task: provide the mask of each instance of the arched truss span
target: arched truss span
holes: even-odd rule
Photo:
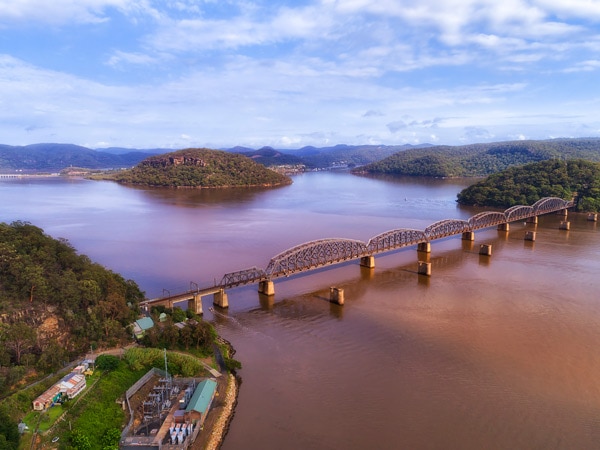
[[[283,252],[272,258],[265,271],[268,277],[286,276],[298,272],[314,269],[328,265],[359,258],[367,255],[367,248],[365,243],[357,240],[332,238],[318,240],[299,245]]]
[[[568,208],[572,206],[571,202],[555,197],[546,197],[537,201],[532,207],[536,215],[539,215],[560,210]]]
[[[234,287],[243,285],[256,283],[256,282],[267,279],[266,273],[263,269],[255,267],[230,273],[224,275],[220,283],[220,287],[227,288]]]
[[[482,212],[475,215],[468,219],[468,222],[470,227],[470,231],[493,226],[501,224],[506,222],[506,215],[502,212],[491,212]]]
[[[504,212],[507,222],[511,222],[525,219],[537,215],[532,206],[516,205],[510,208],[509,208]]]
[[[397,229],[395,230],[387,231],[371,238],[367,245],[367,250],[371,255],[404,247],[417,244],[422,242],[426,242],[427,238],[422,230],[408,229]]]
[[[455,219],[447,219],[440,221],[436,222],[428,226],[424,231],[424,233],[428,240],[431,240],[445,237],[450,236],[464,232],[470,231],[470,226],[468,222],[463,220]]]

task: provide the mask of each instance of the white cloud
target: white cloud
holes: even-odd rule
[[[62,25],[72,23],[97,23],[107,20],[107,9],[114,8],[121,11],[129,11],[141,8],[145,9],[145,1],[119,0],[54,0],[50,1],[44,0],[12,0],[0,2],[0,23],[10,24],[11,21],[24,22],[40,22],[55,25]]]
[[[154,147],[200,143],[296,146],[355,141],[372,142],[480,139],[518,134],[508,129],[519,124],[517,132],[536,137],[544,122],[535,109],[582,113],[578,121],[593,125],[595,113],[587,94],[570,91],[571,104],[553,96],[562,89],[559,77],[591,75],[600,68],[597,56],[600,50],[596,1],[574,0],[574,11],[568,11],[571,1],[545,0],[313,0],[296,7],[289,1],[264,2],[215,0],[16,0],[0,4],[0,27],[9,32],[27,26],[44,38],[45,24],[53,25],[51,35],[62,45],[69,33],[89,44],[90,56],[72,52],[63,66],[57,57],[49,61],[40,50],[18,53],[21,46],[13,45],[12,54],[0,58],[0,131],[6,136],[16,133],[21,140],[61,135],[65,141],[108,142],[115,136],[121,146],[144,139]],[[111,30],[112,23],[119,25],[118,38],[103,46],[94,39]],[[574,126],[574,119],[561,118],[552,123],[554,133]],[[72,69],[83,59],[90,67]],[[524,112],[517,120],[515,111]]]

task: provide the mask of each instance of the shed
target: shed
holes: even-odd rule
[[[64,393],[70,399],[78,395],[86,386],[86,380],[84,375],[79,373],[71,372],[62,378],[57,384],[60,388],[61,393]]]
[[[199,383],[194,392],[186,408],[186,414],[189,414],[191,419],[200,419],[201,423],[205,418],[206,414],[210,408],[211,404],[216,392],[217,384],[215,380],[207,379]]]
[[[134,330],[134,334],[136,338],[141,339],[144,335],[147,330],[152,328],[154,325],[152,318],[148,317],[143,317],[143,318],[136,320],[133,325]]]
[[[50,407],[56,401],[60,398],[61,392],[60,386],[56,383],[33,401],[33,409],[37,411],[42,411]]]

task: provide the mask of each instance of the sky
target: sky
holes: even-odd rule
[[[600,0],[100,0],[0,0],[0,144],[23,145],[44,142],[72,143],[89,147],[171,148],[206,147],[210,148],[251,147],[299,148],[304,146],[436,144],[451,145],[512,140],[600,136]]]

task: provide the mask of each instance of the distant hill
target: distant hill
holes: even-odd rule
[[[297,156],[291,155],[278,150],[276,150],[270,147],[266,147],[256,150],[249,149],[241,147],[235,147],[235,148],[228,150],[242,155],[254,160],[254,161],[267,167],[275,166],[294,165],[301,165],[306,163],[302,159]]]
[[[89,169],[127,168],[134,166],[149,156],[168,153],[175,150],[158,148],[143,149],[112,147],[93,149],[72,144],[42,143],[23,146],[0,145],[0,171],[58,171],[70,167]],[[239,146],[222,150],[232,153],[242,154],[267,167],[278,166],[304,166],[310,169],[319,169],[335,167],[352,167],[365,165],[382,159],[401,151],[429,146],[429,144],[414,146],[408,144],[400,146],[377,146],[373,145],[355,146],[341,145],[320,148],[314,147],[304,147],[300,149],[275,149],[271,147],[263,147],[257,150]]]
[[[531,205],[543,197],[557,197],[567,200],[576,199],[576,210],[591,212],[600,211],[600,164],[584,160],[576,159],[565,161],[552,159],[517,167],[512,167],[498,173],[492,174],[488,178],[465,189],[458,194],[457,199],[459,204],[479,206],[508,208],[517,205]]]
[[[22,146],[16,146],[0,145],[0,171],[13,171],[17,170],[30,171],[57,171],[72,166],[93,169],[116,168],[132,167],[152,154],[141,151],[132,151],[121,154],[117,154],[94,150],[84,147],[71,144],[44,143]]]
[[[148,157],[132,169],[118,172],[110,176],[110,179],[123,183],[153,186],[206,188],[225,187],[272,186],[291,184],[291,179],[267,168],[242,155],[228,152],[202,148],[204,149],[189,149]]]
[[[413,145],[407,144],[394,146],[380,145],[361,145],[353,146],[340,144],[335,146],[319,148],[310,146],[305,147],[295,150],[285,150],[286,153],[300,158],[308,168],[324,168],[344,166],[350,167],[361,166],[378,161],[397,153],[407,151],[413,149],[430,147],[430,144]]]
[[[584,159],[592,161],[600,161],[600,138],[581,138],[579,139],[565,139],[497,142],[486,144],[476,144],[461,146],[437,146],[421,149],[413,149],[400,152],[374,163],[369,164],[356,170],[356,172],[436,177],[467,177],[484,176],[501,171],[509,167],[551,159]]]
[[[96,148],[95,150],[99,152],[114,154],[119,155],[123,155],[131,153],[143,153],[147,155],[152,154],[161,154],[180,149],[164,148],[138,149],[136,148],[111,147],[107,147],[105,148]]]

